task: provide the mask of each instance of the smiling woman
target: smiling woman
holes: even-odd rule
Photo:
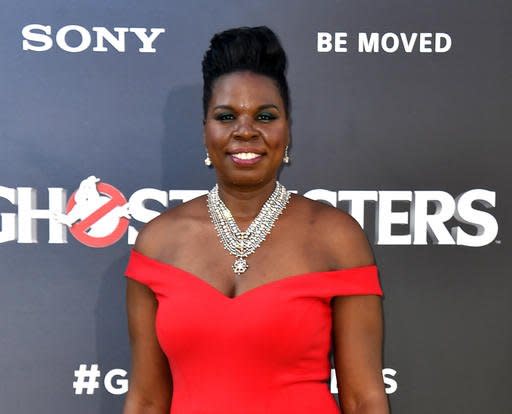
[[[329,389],[330,377],[329,353],[333,351],[341,405],[345,414],[387,414],[388,410],[381,370],[382,323],[381,290],[371,248],[363,231],[355,219],[334,207],[289,192],[277,179],[279,169],[289,162],[288,149],[290,141],[290,105],[286,76],[286,55],[274,33],[266,27],[243,27],[215,34],[203,60],[203,91],[205,164],[215,168],[217,183],[208,193],[168,210],[144,226],[139,234],[127,267],[127,305],[132,356],[132,367],[124,414],[260,413],[273,414],[340,413],[340,408]]]
[[[208,155],[216,169],[219,181],[229,180],[240,185],[246,185],[252,183],[271,182],[271,177],[275,177],[282,163],[285,150],[289,142],[289,129],[283,101],[273,81],[266,76],[253,73],[249,71],[240,71],[221,76],[216,82],[204,123],[204,140]]]

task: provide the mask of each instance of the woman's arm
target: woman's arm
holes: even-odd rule
[[[129,382],[129,390],[126,397],[123,414],[169,414],[172,395],[172,378],[167,359],[158,342],[155,327],[155,317],[157,306],[157,301],[153,292],[146,286],[127,277],[127,289],[126,294],[128,326],[131,349],[131,368]],[[148,235],[149,229],[145,227],[139,234],[134,248],[145,255],[151,253],[143,239],[152,240]]]
[[[172,394],[172,380],[167,360],[158,343],[156,337],[154,321],[157,304],[153,293],[145,286],[133,280],[127,279],[127,302],[128,324],[131,348],[131,367],[129,383],[129,390],[126,397],[123,414],[169,414]]]
[[[333,315],[333,354],[340,401],[344,414],[389,414],[389,407],[382,375],[382,359],[383,327],[382,304],[381,297],[374,295],[360,295],[356,296],[338,296],[333,298],[331,303]],[[333,254],[338,265],[344,268],[374,264],[373,253],[364,232],[357,221],[347,214],[343,213],[333,217],[330,227],[332,236],[331,243],[335,250]]]
[[[344,414],[389,414],[388,403],[382,376],[382,312],[381,299],[377,296],[348,296],[333,298],[333,333],[334,346],[333,353],[339,393],[339,398]]]

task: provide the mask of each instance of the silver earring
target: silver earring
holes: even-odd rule
[[[209,156],[208,152],[206,152],[206,158],[204,160],[205,165],[208,167],[210,167],[212,164],[211,160]]]
[[[289,156],[288,155],[288,145],[287,145],[285,150],[285,154],[283,158],[283,161],[285,164],[289,164],[290,160]]]

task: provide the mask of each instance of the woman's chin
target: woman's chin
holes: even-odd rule
[[[263,176],[260,174],[255,174],[254,171],[251,173],[233,174],[226,176],[221,180],[223,184],[228,185],[239,186],[254,187],[260,186],[267,181],[265,176]]]

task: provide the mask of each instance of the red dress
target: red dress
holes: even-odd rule
[[[288,276],[251,289],[234,298],[230,298],[194,274],[169,264],[154,259],[132,249],[125,275],[146,285],[155,293],[158,303],[156,318],[156,333],[161,347],[168,359],[173,379],[171,414],[340,414],[340,409],[329,387],[331,370],[329,357],[332,327],[330,299],[338,295],[382,295],[376,265],[371,265]]]

